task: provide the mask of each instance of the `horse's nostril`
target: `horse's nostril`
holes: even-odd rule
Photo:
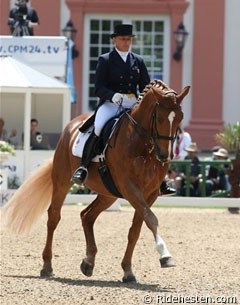
[[[164,153],[156,144],[155,150],[155,154],[157,159],[162,162],[164,163],[168,161],[168,154]]]
[[[160,157],[162,160],[166,160],[168,156],[166,155],[168,154],[162,153],[161,152]]]

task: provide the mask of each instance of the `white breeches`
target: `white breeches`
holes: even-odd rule
[[[115,104],[110,102],[106,102],[101,105],[97,110],[94,125],[95,133],[98,137],[99,136],[102,130],[102,129],[108,120],[109,120],[120,113],[118,112],[122,110],[122,107],[125,108],[132,108],[136,102],[138,100],[134,97],[131,98],[124,98],[123,102],[121,107]]]

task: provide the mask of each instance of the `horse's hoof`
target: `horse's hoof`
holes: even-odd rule
[[[50,270],[42,269],[40,273],[40,276],[43,277],[49,277],[53,276],[53,270],[52,269]]]
[[[173,257],[163,257],[165,258],[161,258],[160,261],[161,268],[164,268],[175,267],[176,265],[173,259],[171,258]]]
[[[92,276],[93,272],[93,270],[94,266],[88,263],[83,259],[83,260],[80,267],[81,271],[85,276],[90,277]]]
[[[137,282],[135,276],[134,275],[130,275],[131,276],[127,276],[125,279],[124,276],[122,280],[123,282],[124,283],[136,283]]]

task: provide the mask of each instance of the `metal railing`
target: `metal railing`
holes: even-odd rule
[[[207,166],[212,166],[219,167],[222,165],[227,165],[231,164],[231,160],[201,160],[200,158],[200,162],[199,165],[201,168],[201,177],[202,181],[201,186],[201,196],[204,197],[206,196],[206,190]],[[186,196],[190,196],[190,181],[191,167],[192,161],[190,160],[172,160],[170,166],[173,165],[177,167],[182,167],[182,166],[186,167],[184,172],[186,177],[185,183],[186,181],[185,187],[186,185]],[[227,195],[227,191],[222,193],[226,195]]]

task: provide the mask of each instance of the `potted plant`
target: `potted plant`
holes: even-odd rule
[[[222,132],[216,134],[216,141],[221,145],[230,151],[231,151],[235,154],[235,158],[231,160],[232,165],[228,173],[229,175],[229,181],[231,185],[231,194],[230,192],[231,197],[239,198],[240,196],[240,122],[235,123],[237,124],[229,124],[225,125]],[[235,213],[239,213],[239,208],[229,208],[229,211]]]

